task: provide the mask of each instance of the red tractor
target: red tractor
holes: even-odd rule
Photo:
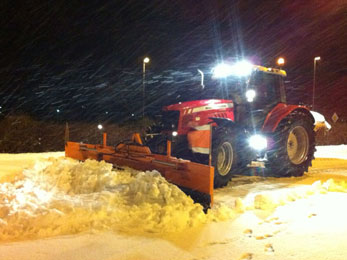
[[[172,155],[181,158],[204,164],[211,163],[214,168],[214,187],[221,187],[226,185],[231,179],[233,175],[243,174],[247,167],[254,165],[261,165],[267,174],[274,176],[302,176],[311,164],[314,158],[315,146],[314,119],[308,108],[304,106],[287,104],[284,80],[286,71],[254,65],[243,61],[231,64],[224,63],[217,66],[212,70],[210,79],[215,83],[213,87],[204,86],[204,74],[200,71],[202,79],[201,100],[182,102],[164,107],[161,116],[160,122],[148,132],[146,143],[154,153],[165,154],[168,139],[172,144]]]

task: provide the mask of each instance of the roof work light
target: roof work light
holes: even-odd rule
[[[245,61],[240,61],[236,63],[231,65],[231,64],[222,63],[217,65],[212,71],[214,79],[215,78],[225,78],[229,76],[237,76],[241,77],[250,75],[253,69],[253,65],[247,61],[243,60]]]

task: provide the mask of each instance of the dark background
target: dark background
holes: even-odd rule
[[[317,63],[316,92],[316,110],[323,113],[328,119],[335,112],[342,118],[347,119],[347,9],[345,0],[268,0],[216,1],[208,0],[108,1],[75,1],[71,0],[43,1],[11,1],[3,0],[0,4],[0,23],[1,27],[0,48],[0,111],[2,115],[25,113],[40,119],[50,119],[64,121],[78,120],[87,121],[110,121],[117,122],[141,115],[142,97],[142,59],[148,55],[152,61],[147,65],[146,110],[150,116],[162,106],[183,98],[194,98],[194,86],[199,85],[198,67],[208,72],[216,62],[229,57],[247,57],[261,65],[274,66],[279,55],[286,59],[286,64],[289,98],[290,102],[312,104],[313,58],[319,55],[322,60]]]

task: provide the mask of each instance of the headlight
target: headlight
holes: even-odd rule
[[[249,145],[254,149],[259,151],[267,148],[267,140],[264,136],[258,135],[254,135],[249,138]]]
[[[254,98],[255,98],[256,94],[255,90],[251,89],[250,89],[246,91],[246,97],[248,102],[253,102]]]

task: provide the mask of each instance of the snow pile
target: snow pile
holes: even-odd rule
[[[315,158],[327,158],[342,159],[347,160],[347,145],[333,145],[329,146],[318,146],[316,147]],[[312,162],[315,164],[320,163],[316,160]],[[335,168],[338,163],[331,161],[335,164],[334,166]],[[326,161],[323,162],[326,164]]]
[[[336,181],[333,179],[329,179],[324,183],[322,184],[322,188],[326,189],[327,191],[334,192],[342,192],[347,193],[347,182],[345,181]]]
[[[325,128],[329,130],[331,129],[331,125],[328,123],[323,115],[315,111],[310,111],[313,117],[314,117],[315,123],[315,129],[316,131],[321,128]]]
[[[141,172],[129,169],[123,170],[112,170],[112,165],[107,163],[88,160],[84,163],[65,158],[51,159],[44,161],[38,161],[33,168],[25,170],[21,179],[12,183],[6,182],[0,184],[0,240],[8,240],[43,237],[80,232],[90,230],[120,230],[128,232],[167,232],[180,231],[207,221],[208,217],[203,213],[201,205],[192,203],[194,202],[174,185],[170,184],[156,171],[148,172]],[[215,220],[219,218],[217,213]]]
[[[266,192],[254,195],[253,200],[249,200],[245,199],[243,203],[245,204],[244,207],[247,210],[257,209],[270,211],[275,209],[280,206],[282,206],[294,201],[307,198],[310,196],[320,194],[326,194],[329,192],[342,192],[347,193],[347,181],[337,181],[333,179],[330,179],[325,182],[317,181],[312,184],[313,185],[279,190],[275,192]]]

